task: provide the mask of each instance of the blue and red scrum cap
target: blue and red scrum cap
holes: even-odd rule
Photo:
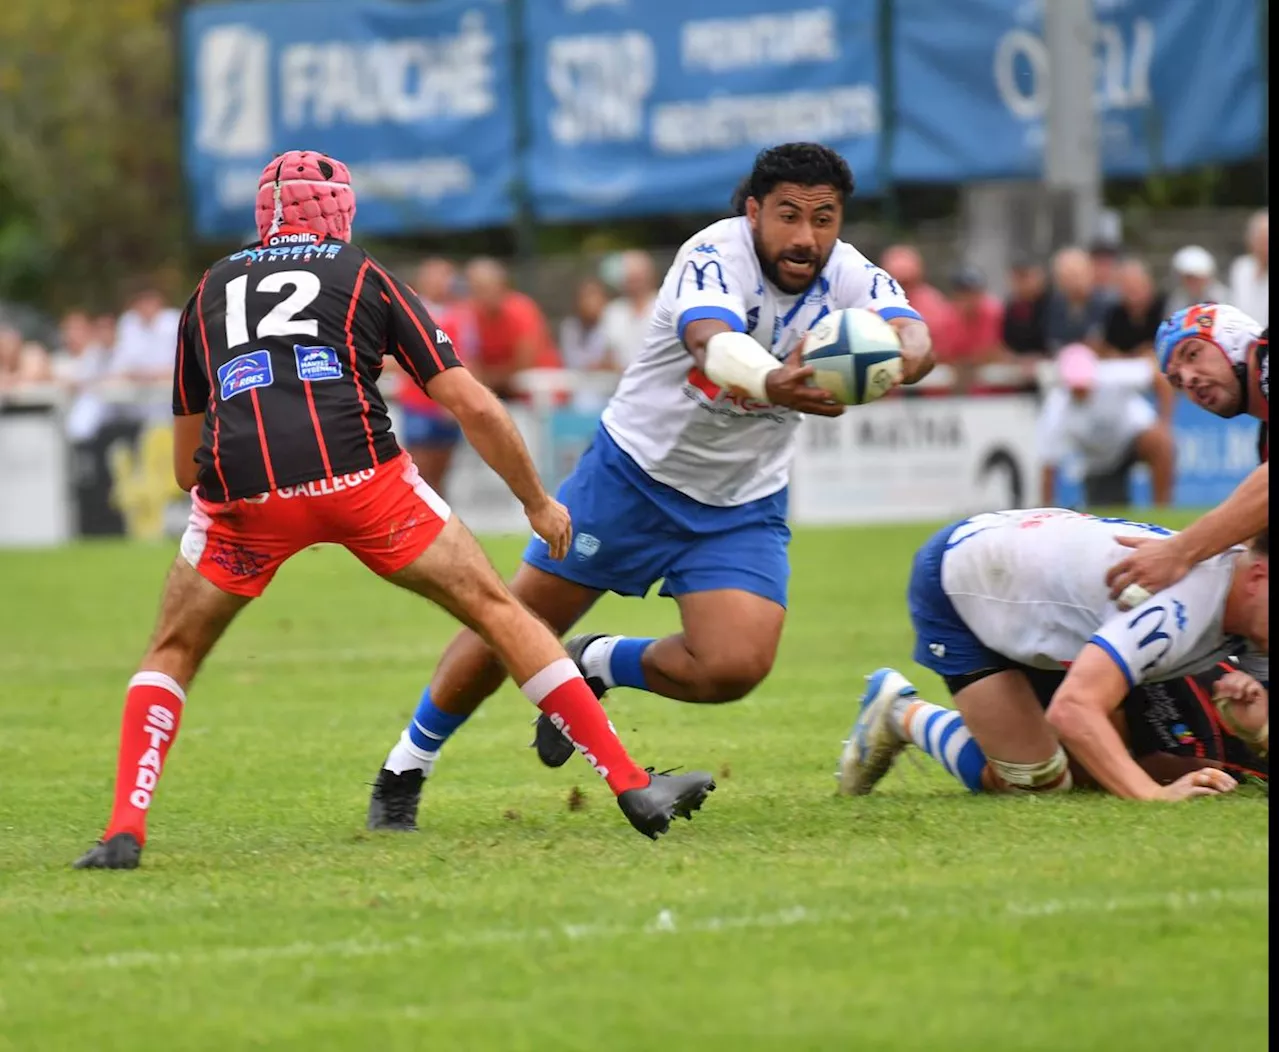
[[[1263,326],[1239,309],[1226,304],[1201,303],[1182,309],[1163,321],[1157,331],[1154,344],[1160,370],[1167,373],[1175,348],[1187,339],[1195,338],[1213,344],[1226,356],[1233,366],[1240,367],[1246,363],[1248,351],[1257,342]]]

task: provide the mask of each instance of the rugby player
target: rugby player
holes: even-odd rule
[[[680,608],[682,631],[662,639],[591,635],[572,638],[566,647],[599,695],[616,686],[638,688],[687,702],[729,702],[746,696],[770,671],[783,626],[788,582],[787,482],[802,413],[838,417],[844,407],[809,382],[813,370],[800,364],[800,348],[808,329],[833,310],[858,306],[875,310],[899,332],[907,384],[922,378],[932,366],[929,332],[891,277],[838,237],[854,178],[838,153],[815,143],[791,143],[762,151],[735,198],[737,214],[701,230],[681,247],[656,300],[645,347],[624,374],[591,445],[557,495],[573,516],[577,533],[569,555],[562,561],[535,536],[512,583],[513,593],[560,634],[568,632],[605,591],[643,597],[658,580]],[[386,772],[428,771],[447,734],[499,686],[505,674],[493,651],[477,633],[465,630],[450,644],[416,714],[387,758]],[[539,720],[535,743],[543,763],[558,767],[573,751],[552,720]],[[453,722],[427,737],[418,728],[436,711],[448,713]]]
[[[1134,760],[1110,717],[1136,688],[1203,672],[1232,655],[1245,655],[1249,672],[1269,650],[1269,555],[1264,534],[1248,550],[1233,549],[1198,565],[1176,585],[1125,611],[1109,599],[1103,578],[1123,536],[1170,536],[1163,527],[1084,515],[1056,508],[982,514],[944,528],[919,550],[913,563],[908,590],[909,611],[916,635],[915,660],[943,677],[960,717],[936,728],[927,725],[949,711],[932,706],[919,726],[907,725],[901,700],[915,697],[915,689],[898,673],[888,668],[873,678],[841,761],[841,787],[856,794],[870,790],[909,741],[947,733],[926,748],[972,788],[989,764],[997,786],[1036,791],[1069,789],[1072,783],[1065,747],[1093,781],[1109,791],[1128,798],[1177,800],[1232,789],[1236,783],[1225,771],[1210,767],[1194,770],[1163,787]],[[1067,670],[1045,710],[1034,686],[1041,673]],[[1239,682],[1226,685],[1243,709],[1256,714],[1260,698]]]
[[[1240,783],[1250,777],[1269,780],[1269,697],[1265,686],[1227,661],[1205,672],[1170,681],[1146,683],[1130,691],[1111,718],[1133,759],[1157,782],[1164,786],[1201,767],[1219,767]],[[882,717],[905,745],[916,745],[971,791],[1002,792],[1011,790],[989,764],[958,711],[923,701],[912,684],[893,669],[885,668],[869,676],[864,705],[888,687],[890,699]],[[846,741],[838,777],[842,793],[853,795],[869,792],[875,783],[862,781],[862,769]],[[1047,706],[1067,673],[1023,669],[1040,703]],[[1095,785],[1077,763],[1071,762],[1071,782],[1076,789]]]
[[[634,828],[655,838],[675,814],[688,818],[715,785],[707,774],[659,775],[641,769],[627,756],[592,691],[554,636],[509,593],[468,530],[423,480],[394,437],[376,382],[385,353],[457,419],[472,445],[511,488],[552,559],[564,557],[572,535],[569,514],[543,488],[512,420],[491,392],[460,367],[451,345],[410,288],[350,241],[355,198],[346,166],[317,152],[292,151],[271,161],[262,173],[255,207],[259,242],[212,264],[183,313],[174,372],[175,472],[179,485],[193,493],[190,520],[168,577],[155,632],[126,694],[113,809],[102,840],[76,863],[77,868],[135,868],[146,836],[146,817],[168,752],[178,732],[187,689],[205,657],[242,607],[261,594],[285,559],[313,543],[340,543],[377,574],[438,604],[485,639],[533,703],[550,716],[609,785]],[[370,825],[413,829],[413,815],[396,810],[397,795],[380,776],[371,804]]]
[[[1132,537],[1121,543],[1136,549],[1109,569],[1107,579],[1113,597],[1118,597],[1134,583],[1152,594],[1180,580],[1196,564],[1252,538],[1269,527],[1269,332],[1242,311],[1225,304],[1196,304],[1177,312],[1160,325],[1154,345],[1159,365],[1174,388],[1182,390],[1199,405],[1224,419],[1246,413],[1260,420],[1258,444],[1259,464],[1223,503],[1168,540]]]

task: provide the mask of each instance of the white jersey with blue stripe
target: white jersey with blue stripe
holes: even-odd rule
[[[686,326],[697,319],[716,318],[749,335],[779,360],[786,358],[816,321],[835,310],[854,307],[874,309],[887,319],[902,317],[919,318],[893,279],[846,242],[838,240],[824,269],[806,292],[791,296],[777,289],[762,273],[748,218],[741,216],[719,221],[697,233],[681,247],[657,297],[643,350],[627,369],[603,416],[603,424],[620,447],[651,477],[711,506],[739,506],[776,493],[786,486],[795,449],[800,414],[784,408],[733,396],[715,386],[698,370],[682,339]]]
[[[1110,600],[1105,572],[1131,551],[1115,541],[1120,536],[1168,537],[1173,533],[1163,527],[1117,519],[1100,518],[1061,509],[1035,509],[978,515],[961,524],[950,534],[941,574],[943,588],[962,620],[986,647],[1017,663],[1050,670],[1070,665],[1088,642],[1099,646],[1117,663],[1130,686],[1143,682],[1174,679],[1206,669],[1230,655],[1244,653],[1245,641],[1225,634],[1221,622],[1239,548],[1200,563],[1180,581],[1130,610],[1122,611]]]

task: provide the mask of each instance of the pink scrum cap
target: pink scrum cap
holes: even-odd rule
[[[1084,343],[1074,343],[1063,347],[1058,353],[1057,364],[1060,379],[1064,386],[1073,390],[1091,390],[1096,378],[1098,361],[1095,352]]]
[[[350,240],[355,208],[355,198],[348,169],[340,162],[314,151],[288,151],[269,162],[260,176],[255,206],[258,235],[264,239],[284,226],[298,227],[346,241]]]

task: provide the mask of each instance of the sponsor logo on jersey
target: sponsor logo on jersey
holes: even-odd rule
[[[1175,598],[1173,601],[1176,622],[1179,630],[1184,631],[1187,625],[1186,607],[1183,603]]]
[[[356,472],[279,488],[276,492],[279,497],[284,499],[326,496],[358,486],[374,477],[375,469],[363,469]]]
[[[931,654],[940,659],[945,658],[946,654],[946,645],[939,643],[931,643],[927,646]]]
[[[746,330],[748,334],[753,333],[759,324],[760,309],[759,305],[751,308],[747,312],[747,326]]]
[[[435,340],[436,344],[452,345],[452,341],[446,332],[440,328],[436,328],[435,333]]]
[[[709,255],[719,255],[718,251],[715,245],[710,243],[702,243],[694,248],[693,252]]]
[[[342,364],[335,349],[329,346],[316,346],[294,345],[298,377],[303,381],[311,382],[340,379],[343,375]]]
[[[1173,736],[1178,743],[1184,745],[1190,744],[1196,741],[1194,733],[1188,728],[1186,724],[1180,722],[1174,724],[1170,729]]]
[[[311,243],[249,248],[238,251],[227,258],[233,262],[246,261],[251,264],[265,262],[326,260],[336,257],[345,245],[339,242],[326,242],[321,244]]]
[[[271,385],[274,380],[269,350],[262,349],[239,355],[218,368],[217,373],[221,400],[226,401],[238,394],[257,388]]]
[[[265,243],[269,246],[293,245],[302,244],[314,244],[321,240],[321,235],[311,231],[302,231],[300,232],[277,233],[270,236]]]

